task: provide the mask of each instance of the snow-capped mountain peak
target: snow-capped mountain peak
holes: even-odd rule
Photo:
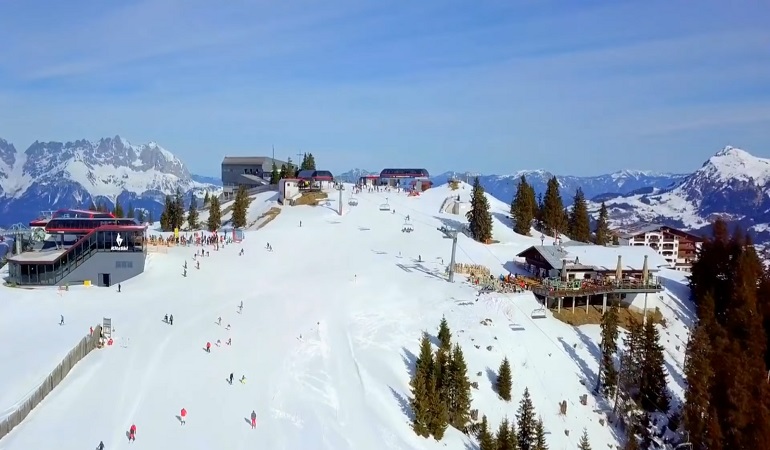
[[[770,159],[756,157],[744,150],[730,146],[726,146],[706,161],[699,171],[705,176],[716,182],[729,182],[735,180],[745,181],[760,186],[766,185],[770,179]]]
[[[208,190],[214,192],[217,188],[208,184],[194,181],[184,163],[172,153],[155,142],[137,145],[120,136],[104,138],[93,141],[83,139],[65,143],[36,141],[22,154],[4,141],[0,141],[0,209],[6,217],[13,211],[14,221],[26,221],[38,215],[40,210],[73,207],[84,207],[100,198],[113,204],[117,199],[124,203],[134,201],[134,206],[142,205],[147,209],[158,209],[166,194],[170,194],[180,189],[184,192]]]

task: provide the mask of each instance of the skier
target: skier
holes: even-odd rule
[[[206,350],[209,354],[210,352],[211,344],[212,343],[208,342],[206,344]]]
[[[200,262],[198,259],[196,262],[196,269],[200,269]]]
[[[186,418],[187,412],[185,408],[182,408],[180,412],[180,418],[181,416],[180,423],[182,425],[186,424]]]
[[[232,338],[228,338],[227,342],[226,343],[229,347],[231,344],[231,342]]]
[[[233,381],[234,374],[232,373],[230,373],[229,378],[229,384],[232,385]]]
[[[218,339],[216,342],[217,347],[220,347],[221,345],[221,340]]]
[[[168,314],[164,316],[164,321],[165,323],[169,323],[169,321]]]
[[[129,442],[134,441],[135,441],[135,437],[137,429],[136,425],[134,424],[132,424],[129,430]]]
[[[173,315],[170,315],[169,318],[169,324],[172,325],[173,325]]]
[[[60,321],[59,325],[62,326],[60,325],[64,325],[64,317],[62,314],[60,317]]]
[[[121,290],[121,286],[122,285],[118,284],[118,291],[120,294]]]
[[[241,379],[239,381],[243,384],[247,383],[246,382],[246,378],[245,375],[242,375]]]
[[[302,222],[300,219],[299,223],[299,227],[302,227]]]
[[[218,317],[218,319],[217,324],[221,326],[221,319],[222,321],[221,317]]]
[[[100,441],[99,445],[98,445],[96,450],[104,450],[104,445],[103,441]]]
[[[251,428],[254,429],[256,428],[256,414],[254,410],[253,410],[251,414]]]
[[[187,261],[185,260],[183,268],[186,269],[187,269]]]
[[[230,330],[231,326],[230,328],[230,324],[229,323],[226,327],[226,330]]]

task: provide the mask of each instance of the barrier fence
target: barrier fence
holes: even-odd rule
[[[93,350],[99,346],[101,337],[102,327],[99,325],[94,328],[93,333],[83,338],[68,354],[56,368],[49,374],[45,380],[16,410],[0,421],[0,439],[9,434],[11,430],[21,423],[40,402],[63,380],[76,364]]]

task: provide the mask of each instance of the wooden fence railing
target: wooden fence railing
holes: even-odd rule
[[[93,350],[97,348],[100,340],[101,330],[101,326],[99,325],[94,328],[93,333],[85,337],[75,346],[55,369],[48,375],[43,383],[26,399],[21,404],[16,410],[0,421],[0,439],[9,434],[12,429],[21,423],[40,402],[62,381],[75,365]]]

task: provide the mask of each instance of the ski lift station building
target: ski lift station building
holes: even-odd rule
[[[367,175],[359,178],[359,185],[382,185],[395,186],[408,184],[414,189],[418,191],[423,191],[428,189],[431,185],[429,173],[426,169],[408,168],[386,168],[381,171],[379,175]]]
[[[269,186],[273,163],[279,168],[287,163],[268,157],[238,157],[226,156],[223,160],[221,166],[221,175],[223,187],[223,198],[226,200],[233,198],[240,186],[244,186],[248,189],[253,189],[262,186]]]

